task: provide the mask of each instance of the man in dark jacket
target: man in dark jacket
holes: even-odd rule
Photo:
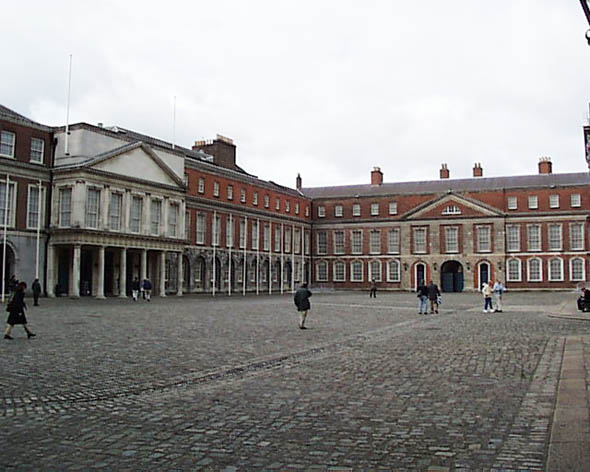
[[[307,283],[303,283],[301,287],[297,290],[294,296],[294,302],[300,314],[300,318],[299,329],[307,329],[304,325],[308,311],[310,310],[310,303],[309,299],[312,295],[312,293],[307,287]]]
[[[39,306],[38,302],[41,291],[41,286],[38,278],[36,278],[33,283],[32,285],[32,289],[34,302],[34,306]]]
[[[430,314],[438,313],[439,306],[438,303],[438,299],[440,292],[438,286],[431,280],[427,288],[428,290],[428,297],[430,301]]]

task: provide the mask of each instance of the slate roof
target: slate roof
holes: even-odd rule
[[[324,187],[316,187],[302,188],[301,192],[306,196],[311,198],[366,197],[411,194],[433,194],[452,192],[463,192],[496,191],[506,189],[514,189],[548,187],[590,186],[590,172],[582,173],[542,174],[502,177],[482,177],[462,179],[445,179],[425,181],[386,183],[379,185],[372,185],[368,184]]]
[[[14,122],[21,123],[28,126],[32,126],[49,132],[52,131],[52,128],[34,121],[0,104],[0,119],[4,118]]]

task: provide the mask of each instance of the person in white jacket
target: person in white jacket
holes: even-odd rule
[[[482,293],[484,298],[484,313],[491,312],[493,312],[492,300],[493,290],[491,281],[486,283],[485,283],[482,289]]]
[[[496,281],[493,287],[494,296],[495,302],[495,311],[498,312],[502,312],[502,297],[505,290],[504,286],[500,280]]]

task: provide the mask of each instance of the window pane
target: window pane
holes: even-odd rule
[[[66,227],[71,225],[71,204],[72,188],[62,188],[59,192],[59,226]],[[0,222],[4,222],[3,221],[2,215],[4,206],[0,197]],[[3,189],[0,186],[0,196]]]
[[[109,208],[109,229],[116,231],[120,230],[121,222],[122,195],[117,193],[112,193]]]
[[[87,202],[86,225],[89,228],[98,228],[99,205],[100,195],[100,191],[96,189],[88,189],[87,194]]]

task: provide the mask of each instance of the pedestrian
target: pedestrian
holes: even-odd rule
[[[374,277],[371,282],[370,294],[370,298],[376,298],[377,289],[377,285],[376,280]]]
[[[487,313],[489,307],[489,312],[493,312],[492,300],[493,290],[492,286],[490,282],[492,281],[484,283],[482,290],[482,292],[484,299],[484,308],[483,313]]]
[[[8,292],[11,293],[15,293],[18,286],[18,280],[16,279],[14,273],[10,278],[8,282]]]
[[[437,285],[430,279],[427,289],[428,293],[428,297],[430,301],[430,312],[431,314],[435,313],[439,314],[439,305],[438,300],[440,295],[440,291]]]
[[[311,307],[309,299],[312,295],[312,292],[308,288],[308,283],[303,283],[299,289],[298,288],[294,296],[294,302],[300,315],[300,319],[299,326],[300,329],[307,329],[305,326],[305,322],[307,314]]]
[[[419,301],[419,315],[428,315],[428,300],[429,298],[428,293],[428,289],[423,280],[420,280],[417,290]]]
[[[135,277],[132,282],[131,287],[132,291],[132,295],[133,301],[137,301],[140,288],[140,283],[137,277]]]
[[[142,286],[144,293],[144,297],[147,302],[151,302],[151,298],[152,286],[151,281],[147,277],[143,282],[143,286]]]
[[[502,312],[502,297],[505,290],[504,286],[500,280],[496,281],[493,287],[494,296],[495,300],[495,304],[496,306],[494,311],[497,312]]]
[[[32,284],[32,289],[34,302],[34,306],[39,306],[38,300],[42,289],[38,278],[36,278]]]
[[[24,300],[26,284],[25,282],[21,282],[18,286],[14,295],[7,305],[7,310],[9,314],[7,321],[7,327],[5,332],[4,339],[12,340],[11,332],[14,326],[18,324],[23,325],[23,327],[26,332],[29,339],[36,336],[27,326],[27,320],[25,314],[26,304]]]

